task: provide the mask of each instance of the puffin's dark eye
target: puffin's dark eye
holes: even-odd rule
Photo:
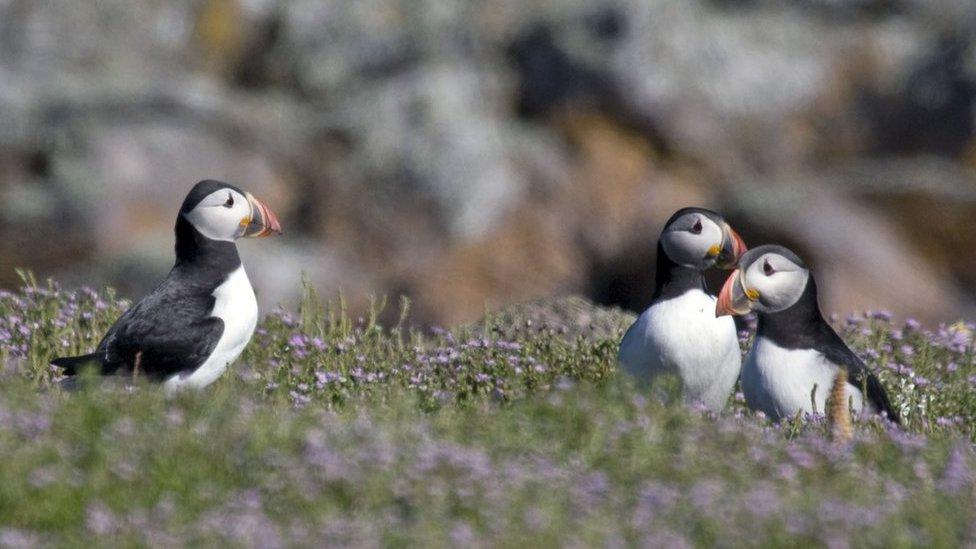
[[[702,231],[702,224],[700,218],[691,229],[692,234],[700,234]]]
[[[226,202],[224,203],[224,207],[228,208],[232,208],[234,205],[234,198],[232,194],[228,194],[228,198]]]
[[[774,269],[767,260],[764,263],[763,267],[763,271],[766,276],[770,276],[775,273]]]

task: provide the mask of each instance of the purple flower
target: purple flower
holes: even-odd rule
[[[315,373],[316,381],[316,389],[322,390],[327,385],[334,383],[341,383],[345,381],[345,378],[338,373],[334,372],[322,372],[320,371]]]
[[[640,504],[646,504],[657,513],[664,514],[669,512],[677,503],[680,497],[680,492],[676,489],[670,486],[653,482],[648,482],[643,486],[639,495]]]
[[[816,464],[816,460],[812,454],[807,449],[802,447],[798,444],[789,444],[786,448],[787,453],[795,464],[804,469],[812,469]]]
[[[765,519],[781,510],[782,506],[781,500],[773,485],[767,482],[761,481],[758,485],[748,492],[745,496],[745,508],[749,510],[754,516],[760,519]]]
[[[294,407],[302,407],[308,404],[311,400],[309,396],[300,393],[294,390],[289,391],[289,396],[292,400]]]
[[[100,502],[94,502],[88,506],[86,513],[86,525],[88,529],[92,534],[102,536],[112,533],[118,529],[118,522],[115,516],[110,509]]]
[[[0,547],[15,549],[26,549],[40,546],[40,541],[36,536],[26,531],[13,528],[0,528]]]
[[[890,322],[893,316],[891,312],[887,310],[881,310],[873,313],[873,318],[884,322]]]
[[[698,482],[692,487],[690,496],[692,504],[701,512],[707,512],[719,501],[722,491],[722,484],[714,480],[703,480]]]
[[[958,352],[964,352],[971,342],[971,334],[965,330],[959,329],[952,332],[949,338],[948,345],[949,349]]]
[[[464,522],[458,522],[452,529],[450,535],[453,546],[469,546],[476,545],[476,539],[474,531],[468,523]]]
[[[961,444],[955,447],[950,454],[945,468],[938,484],[939,488],[947,492],[959,492],[972,485],[974,479],[974,475],[969,463],[971,452]]]

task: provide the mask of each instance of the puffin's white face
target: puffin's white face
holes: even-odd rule
[[[691,211],[673,220],[660,235],[660,240],[663,250],[672,261],[680,265],[703,271],[714,266],[721,259],[731,263],[727,268],[731,267],[741,254],[745,251],[745,247],[738,235],[725,224],[720,224],[701,212]]]
[[[744,287],[759,293],[754,309],[763,312],[777,312],[788,308],[797,302],[801,296],[809,278],[809,271],[785,257],[775,253],[766,253],[751,264],[742,275]]]
[[[767,313],[772,313],[784,310],[795,304],[803,294],[810,276],[809,270],[788,257],[773,251],[758,254],[755,258],[746,257],[749,261],[731,274],[720,293],[717,306],[717,314],[744,314],[752,310]],[[762,252],[758,248],[753,252]]]
[[[215,240],[232,241],[242,236],[250,218],[251,207],[245,196],[233,189],[227,188],[211,193],[198,203],[191,211],[183,213],[189,222],[202,234],[208,238]]]
[[[209,239],[223,241],[232,241],[242,237],[259,237],[282,232],[277,218],[273,212],[249,193],[243,193],[231,187],[223,187],[210,192],[191,209],[181,213],[200,233]]]

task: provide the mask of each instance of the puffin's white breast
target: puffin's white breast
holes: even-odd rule
[[[224,330],[214,350],[205,362],[189,376],[182,377],[177,374],[166,381],[165,389],[169,392],[185,387],[202,388],[214,382],[225,370],[229,364],[238,358],[252,337],[258,318],[258,309],[255,295],[243,265],[229,276],[213,293],[215,302],[211,317],[220,318],[224,324]]]
[[[624,337],[618,357],[620,364],[642,384],[650,382],[657,375],[667,372],[676,373],[681,380],[688,400],[704,402],[711,409],[720,410],[725,404],[739,374],[741,360],[735,325],[731,317],[715,318],[715,298],[700,290],[691,290],[677,297],[655,303],[642,314]]]
[[[762,411],[773,419],[795,415],[799,411],[811,413],[815,404],[817,412],[824,414],[826,402],[840,367],[829,362],[821,352],[811,349],[790,349],[781,347],[764,337],[757,337],[742,368],[742,388],[748,404],[751,408]],[[858,388],[848,382],[847,395],[856,410],[861,410],[864,396]]]

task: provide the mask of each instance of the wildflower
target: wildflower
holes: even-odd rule
[[[15,549],[26,549],[40,546],[39,540],[32,534],[26,531],[13,528],[0,528],[0,547]]]
[[[320,371],[315,373],[316,381],[316,388],[320,390],[324,388],[327,385],[334,383],[343,383],[346,378],[335,372],[322,372]]]
[[[950,453],[948,461],[941,477],[938,483],[938,487],[942,490],[948,492],[959,492],[972,485],[974,478],[974,474],[969,462],[969,457],[972,454],[962,444],[958,444]]]
[[[458,522],[452,529],[450,535],[453,546],[471,546],[476,544],[476,539],[474,531],[468,523],[464,522]]]
[[[86,525],[89,531],[95,535],[106,535],[115,531],[118,527],[117,519],[110,509],[100,502],[94,502],[87,507],[86,514]]]
[[[749,510],[754,516],[760,519],[764,519],[772,515],[781,509],[782,503],[778,494],[772,485],[767,482],[760,482],[758,486],[749,491],[745,496],[745,508]]]
[[[948,339],[947,346],[949,349],[955,352],[965,352],[971,341],[972,334],[965,330],[959,329],[953,331]]]
[[[891,312],[887,310],[881,310],[873,313],[872,317],[876,320],[878,320],[886,323],[891,321],[893,316]]]
[[[292,400],[294,407],[302,407],[308,404],[311,400],[309,396],[300,393],[294,390],[289,391],[289,396]]]
[[[721,496],[722,490],[722,484],[714,480],[703,480],[695,484],[691,490],[691,502],[700,512],[706,512],[714,506]]]

